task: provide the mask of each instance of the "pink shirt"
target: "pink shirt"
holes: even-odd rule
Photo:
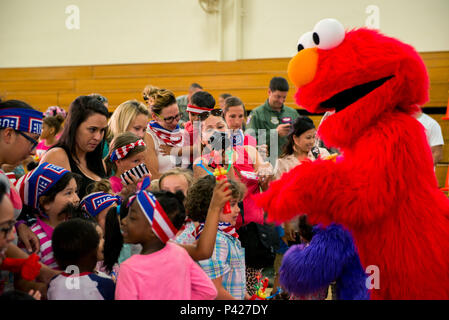
[[[134,255],[120,265],[120,272],[117,279],[115,298],[117,300],[210,300],[215,299],[217,292],[215,286],[198,264],[194,262],[185,249],[169,241],[164,248],[154,253],[146,255]]]
[[[40,252],[38,253],[41,262],[53,269],[58,269],[58,265],[53,255],[52,244],[52,236],[54,229],[39,218],[37,218],[37,222],[31,226],[31,231],[39,238],[40,244]]]
[[[44,143],[46,143],[46,140],[44,139],[40,141],[36,147],[36,157],[37,155],[38,159],[41,159],[43,156],[52,146],[48,146]]]
[[[121,179],[115,176],[111,176],[109,179],[113,193],[119,193],[122,191],[123,187],[123,185]]]

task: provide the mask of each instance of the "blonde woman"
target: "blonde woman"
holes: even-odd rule
[[[109,154],[109,146],[113,138],[118,135],[125,132],[131,132],[140,138],[144,137],[149,118],[149,112],[147,107],[142,103],[136,100],[129,100],[119,105],[114,111],[108,122],[108,129],[106,137],[106,142],[103,151],[103,159]]]
[[[117,107],[113,113],[108,123],[109,131],[108,129],[107,139],[110,143],[113,137],[124,132],[131,132],[140,138],[144,137],[146,129],[149,119],[149,112],[147,107],[142,103],[138,101],[134,100],[129,100],[124,102]]]

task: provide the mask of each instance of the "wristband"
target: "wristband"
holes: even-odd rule
[[[26,224],[26,221],[22,220],[20,220],[16,222],[15,225],[16,231],[21,224]]]

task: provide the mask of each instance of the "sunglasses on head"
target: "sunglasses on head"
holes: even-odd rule
[[[204,112],[200,114],[199,115],[200,120],[203,121],[207,119],[210,115],[215,116],[221,117],[223,113],[222,109],[213,109],[210,111]]]

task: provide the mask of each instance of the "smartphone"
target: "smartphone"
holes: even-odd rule
[[[123,173],[120,177],[122,181],[124,184],[128,184],[129,183],[125,180],[125,176],[131,179],[130,174],[132,174],[139,179],[149,174],[149,172],[145,164],[143,163]]]

